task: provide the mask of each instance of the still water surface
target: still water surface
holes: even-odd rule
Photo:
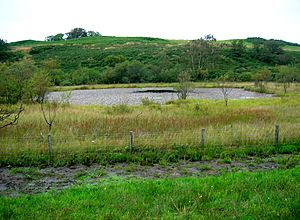
[[[75,90],[71,92],[70,101],[69,99],[70,104],[79,105],[116,105],[120,104],[137,105],[142,104],[141,100],[144,98],[148,98],[153,101],[159,103],[164,103],[171,100],[178,99],[177,95],[172,88],[114,88],[110,89],[81,90]],[[198,88],[189,94],[188,98],[199,99],[214,100],[223,99],[223,96],[221,90],[217,88]],[[273,96],[269,94],[264,94],[253,92],[248,91],[241,89],[232,89],[229,95],[229,99],[238,99],[261,98],[268,98]],[[61,96],[64,92],[53,92],[49,94],[50,99],[55,99]]]

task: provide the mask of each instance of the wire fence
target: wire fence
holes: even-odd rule
[[[47,136],[38,135],[34,136],[16,137],[1,137],[0,142],[0,159],[28,152],[39,154],[51,153],[49,149],[57,155],[61,152],[78,153],[91,150],[103,150],[112,151],[125,148],[142,150],[152,148],[162,148],[167,149],[173,146],[198,146],[203,148],[208,147],[214,147],[221,146],[229,148],[235,148],[249,146],[275,145],[299,142],[300,138],[299,127],[283,126],[258,126],[250,125],[236,126],[231,125],[223,127],[211,127],[195,130],[173,131],[156,132],[134,131],[115,133],[102,133],[95,135],[81,135],[77,136],[71,135],[51,135],[51,147]]]

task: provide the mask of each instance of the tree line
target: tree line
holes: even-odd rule
[[[119,83],[173,82],[178,82],[179,75],[185,71],[189,72],[190,81],[216,80],[225,75],[229,81],[255,81],[262,91],[264,82],[273,81],[285,83],[287,85],[292,82],[300,81],[299,61],[282,49],[282,43],[274,40],[266,40],[253,43],[253,47],[247,47],[244,40],[234,40],[229,43],[219,43],[211,34],[189,42],[183,45],[168,46],[156,44],[152,45],[142,44],[132,45],[126,45],[118,48],[98,50],[86,48],[79,46],[56,46],[52,45],[33,47],[29,53],[33,58],[19,58],[19,62],[15,62],[2,53],[14,54],[7,43],[3,39],[0,48],[0,80],[0,103],[16,103],[22,95],[26,101],[40,102],[43,97],[42,87],[53,85],[75,85],[104,83],[108,84]],[[248,67],[252,68],[250,72]]]
[[[76,45],[51,45],[32,47],[30,54],[37,64],[48,59],[55,59],[60,67],[60,73],[54,76],[54,85],[73,85],[103,83],[128,83],[151,82],[176,82],[179,73],[183,70],[187,69],[191,70],[191,81],[213,80],[223,75],[229,75],[235,81],[252,81],[254,74],[262,68],[266,67],[272,71],[276,71],[276,65],[282,65],[299,66],[299,59],[293,54],[282,49],[282,45],[276,41],[265,41],[261,43],[255,43],[250,47],[246,45],[244,40],[234,40],[228,43],[222,43],[218,42],[212,37],[205,36],[182,45],[150,44],[138,44],[119,46],[116,42],[116,46],[95,49],[88,46]],[[275,82],[275,77],[271,78]]]
[[[54,41],[59,41],[73,39],[78,39],[84,37],[97,37],[102,35],[98,32],[94,31],[87,31],[83,28],[75,28],[70,31],[66,33],[58,33],[54,35],[47,36],[45,39],[45,41],[53,42]]]

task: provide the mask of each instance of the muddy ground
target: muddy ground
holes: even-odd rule
[[[64,189],[73,185],[86,184],[95,184],[104,178],[112,178],[116,177],[123,178],[171,178],[192,176],[201,178],[210,175],[220,175],[224,173],[237,172],[245,172],[264,171],[276,169],[285,169],[298,165],[300,160],[300,155],[276,155],[272,157],[263,159],[251,157],[237,160],[220,159],[216,160],[191,162],[189,161],[182,161],[178,163],[158,164],[151,166],[143,166],[135,164],[126,164],[124,163],[106,166],[95,164],[88,166],[80,165],[68,167],[50,167],[46,168],[26,167],[10,167],[0,168],[0,196],[10,196],[14,197],[24,194],[34,194],[51,190],[59,190]]]

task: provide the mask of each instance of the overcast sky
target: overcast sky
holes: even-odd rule
[[[243,38],[256,36],[269,39],[273,38],[300,43],[300,0],[184,0],[71,0],[0,0],[0,38],[5,39],[9,42],[29,39],[44,40],[46,36],[67,32],[76,27],[81,27],[87,30],[97,31],[106,36],[144,36],[171,39],[195,39],[208,34],[213,34],[218,40]]]

